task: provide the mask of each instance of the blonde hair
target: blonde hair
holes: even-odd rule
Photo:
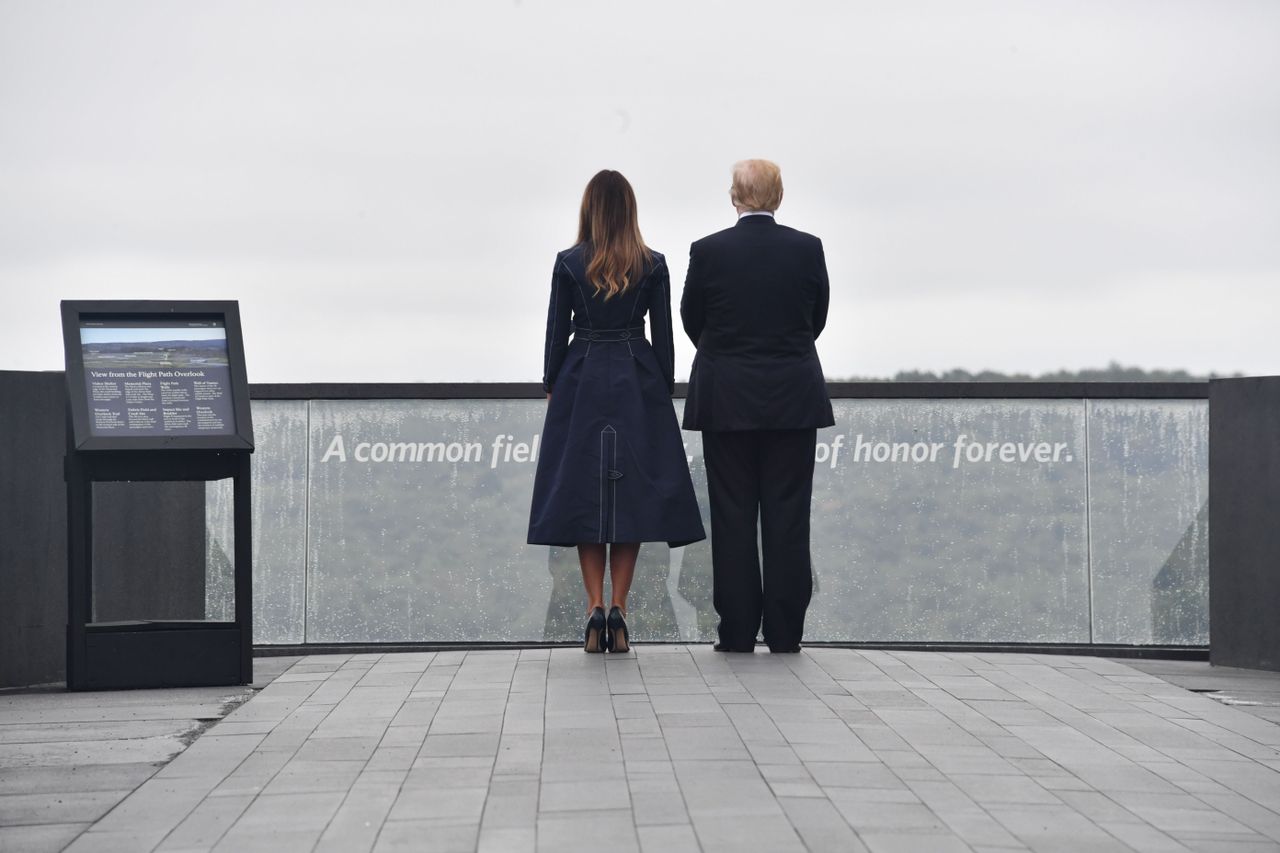
[[[783,195],[783,186],[779,166],[771,161],[760,159],[749,159],[735,163],[732,172],[731,200],[735,207],[744,210],[774,211],[780,206]]]
[[[580,212],[578,242],[586,245],[587,257],[586,274],[597,295],[604,291],[606,300],[626,291],[639,277],[646,263],[652,261],[652,254],[644,242],[639,228],[635,195],[629,183],[621,173],[613,170],[602,170],[591,179],[584,192]]]

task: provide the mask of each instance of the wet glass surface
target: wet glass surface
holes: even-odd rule
[[[1202,535],[1193,523],[1203,508],[1207,434],[1204,401],[1121,401],[1092,404],[1088,444],[1083,400],[836,400],[837,427],[819,432],[811,542],[817,584],[805,636],[812,641],[1090,642],[1090,539],[1093,547],[1093,641],[1204,643],[1198,620],[1208,575]],[[553,641],[579,639],[585,606],[575,549],[524,545],[536,452],[545,404],[541,400],[255,401],[255,642]],[[637,640],[702,640],[714,638],[710,541],[678,549],[644,545],[631,598],[631,632]],[[706,527],[706,479],[699,433],[683,434]],[[1115,456],[1117,447],[1144,448],[1137,456]],[[1172,533],[1192,527],[1188,543]]]
[[[297,644],[305,641],[308,401],[253,401],[252,407],[256,450],[251,457],[251,522],[253,546],[253,637],[256,644]],[[230,528],[232,507],[230,491],[218,505],[221,527]]]
[[[1103,643],[1191,645],[1208,643],[1208,406],[1206,401],[1099,400],[1089,402],[1090,524],[1094,641]]]
[[[1084,409],[1081,401],[835,400],[837,427],[820,432],[817,464],[812,522],[813,555],[817,585],[806,632],[808,638],[830,640],[1088,642],[1088,592],[1085,508]]]
[[[529,458],[546,407],[543,401],[405,401],[313,401],[311,406],[307,629],[308,642],[449,641],[492,641],[570,639],[558,633],[547,638],[547,627],[560,625],[549,610],[557,557],[545,547],[525,545],[534,465]]]
[[[234,576],[235,542],[232,508],[234,499],[234,481],[230,479],[205,482],[206,525],[204,538],[205,546],[206,584],[205,589],[205,609],[210,618],[219,621],[231,622],[235,620],[235,580]]]

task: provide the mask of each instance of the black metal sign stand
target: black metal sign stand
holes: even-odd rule
[[[69,446],[67,455],[69,592],[67,638],[67,683],[70,690],[246,684],[252,681],[251,544],[249,489],[249,453],[230,451],[183,451],[161,454],[142,452],[82,453]],[[146,621],[99,624],[92,623],[92,484],[97,481],[139,481],[217,480],[227,478],[234,480],[234,514],[235,622]]]
[[[68,524],[68,574],[67,685],[69,690],[81,690],[246,684],[252,681],[252,595],[250,489],[250,456],[253,445],[238,310],[235,302],[63,302],[63,317],[69,395],[66,468]],[[172,620],[93,621],[93,483],[100,482],[210,481],[224,479],[233,481],[234,575],[234,621]],[[96,355],[82,350],[82,328],[86,317],[112,324],[156,325],[163,334],[180,321],[205,318],[224,329],[228,368],[219,363],[219,379],[234,411],[233,424],[220,435],[193,435],[191,428],[171,435],[129,435],[126,425],[116,427],[120,435],[105,436],[90,428],[91,405],[86,406],[86,358]],[[108,412],[97,419],[114,427],[121,423]],[[204,573],[204,566],[178,566],[174,570]]]

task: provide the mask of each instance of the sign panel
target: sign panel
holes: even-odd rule
[[[75,450],[252,450],[253,444],[247,382],[237,302],[229,301],[63,301],[62,306],[66,375]]]
[[[168,319],[123,320],[113,319],[87,319],[79,323],[90,434],[96,436],[233,435],[235,428],[225,324],[217,319],[172,320]]]

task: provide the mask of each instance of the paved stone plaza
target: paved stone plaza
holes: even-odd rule
[[[0,696],[0,849],[98,851],[484,850],[489,851],[955,851],[1272,851],[1280,849],[1280,725],[1112,660],[1086,657],[806,649],[801,655],[722,655],[705,646],[641,646],[628,656],[587,655],[576,649],[318,656],[256,661],[265,686],[157,771],[158,763],[244,697],[235,689],[101,694],[44,693]],[[1192,674],[1211,689],[1215,671],[1199,663]]]

